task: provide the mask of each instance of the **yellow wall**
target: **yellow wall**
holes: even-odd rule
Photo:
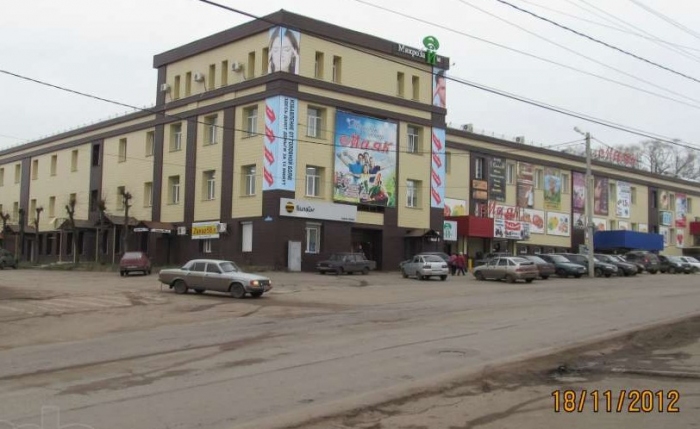
[[[222,163],[223,133],[224,111],[208,113],[206,116],[217,115],[216,144],[205,144],[205,139],[206,135],[205,128],[207,128],[205,116],[200,116],[198,125],[197,142],[195,193],[195,202],[194,221],[215,220],[220,220],[221,192],[222,179],[221,168]],[[211,200],[206,200],[204,176],[204,172],[212,170],[215,172],[215,199]]]
[[[117,200],[122,198],[118,195],[118,187],[124,186],[125,192],[129,192],[132,196],[129,216],[139,220],[151,220],[151,207],[146,205],[144,190],[144,183],[153,181],[154,156],[146,156],[146,140],[147,132],[155,130],[151,128],[122,135],[104,140],[103,153],[102,197],[106,200],[107,214],[124,216],[124,209],[120,207]],[[119,155],[120,140],[125,138],[127,142],[126,160],[121,163]]]
[[[182,129],[181,127],[182,139],[181,150],[170,152],[171,130],[170,125],[176,122],[165,124],[163,148],[163,167],[161,197],[161,221],[166,222],[180,222],[184,221],[185,188],[185,170],[187,151],[187,121],[181,121]],[[171,204],[169,198],[168,177],[180,175],[180,200],[179,204]]]
[[[20,182],[15,183],[15,166],[19,163],[21,168],[21,162],[8,163],[0,164],[0,168],[4,168],[4,179],[3,186],[0,187],[0,203],[3,207],[2,209],[4,213],[10,214],[11,218],[7,223],[17,223],[18,219],[13,215],[13,205],[16,201],[18,204],[20,200],[21,180],[21,169],[20,171]]]
[[[250,137],[244,137],[245,133],[241,131],[245,126],[244,109],[254,104],[236,107],[235,141],[234,148],[233,185],[232,216],[234,218],[262,216],[262,205],[263,157],[263,135],[257,135]],[[249,197],[243,193],[245,180],[243,173],[243,166],[256,164],[256,188],[255,195]],[[265,124],[265,102],[258,102],[257,133],[263,133]]]
[[[470,157],[468,151],[449,148],[446,150],[450,154],[450,169],[446,173],[446,185],[445,194],[446,198],[457,199],[467,201],[468,205],[470,198],[469,191]]]
[[[321,199],[331,202],[333,201],[334,151],[335,109],[327,106],[300,101],[298,107],[298,132],[297,165],[296,195],[300,198]],[[321,190],[320,197],[306,197],[306,169],[307,165],[324,168],[324,174],[321,180]],[[307,136],[308,124],[308,117],[307,113],[309,105],[325,109],[325,116],[320,138],[311,137]]]
[[[398,161],[399,177],[397,181],[397,190],[398,226],[401,227],[426,229],[430,227],[430,170],[431,166],[430,149],[430,128],[423,127],[421,135],[421,152],[415,153],[407,153],[407,124],[402,122],[399,126],[399,142]],[[406,195],[406,180],[415,180],[421,182],[418,191],[418,207],[414,208],[406,207],[407,200]]]

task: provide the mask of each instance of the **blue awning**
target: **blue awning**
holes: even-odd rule
[[[659,234],[651,233],[645,233],[634,231],[617,230],[615,231],[599,231],[594,234],[594,246],[595,250],[631,249],[653,251],[660,251],[664,249],[663,236]]]

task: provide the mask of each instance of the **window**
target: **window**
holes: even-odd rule
[[[186,73],[185,82],[185,97],[187,97],[191,95],[192,72],[188,72]]]
[[[692,213],[693,209],[692,208],[692,199],[693,198],[687,197],[686,204],[686,209],[687,213]]]
[[[211,273],[221,274],[221,270],[219,267],[217,263],[207,263],[206,270],[206,272]]]
[[[322,168],[311,166],[307,166],[306,171],[306,196],[311,196],[316,197],[320,196],[320,191],[322,172]]]
[[[255,67],[256,53],[257,52],[253,51],[248,53],[248,61],[247,66],[245,72],[246,72],[246,76],[247,78],[251,78],[255,77]]]
[[[170,127],[171,136],[170,141],[170,152],[176,151],[180,151],[182,144],[182,123],[172,124]]]
[[[630,196],[632,206],[637,204],[637,188],[632,186],[630,189]]]
[[[31,199],[30,202],[29,214],[28,218],[29,222],[33,222],[35,220],[36,216],[37,200],[35,199]]]
[[[652,190],[654,191],[651,191],[651,208],[655,208],[654,209],[658,208],[658,194],[656,190]]]
[[[450,152],[445,152],[445,169],[446,173],[451,173],[452,155],[452,153]]]
[[[570,192],[570,188],[569,175],[567,174],[562,174],[562,193],[565,194],[569,194]]]
[[[516,176],[515,171],[515,164],[510,164],[509,162],[506,167],[506,172],[507,184],[514,185]]]
[[[475,179],[483,179],[484,177],[484,159],[479,157],[478,156],[475,160],[474,164],[475,168]]]
[[[152,207],[153,203],[153,186],[152,182],[145,182],[144,185],[144,207]]]
[[[124,199],[123,195],[125,192],[125,187],[120,185],[117,189],[116,196],[116,202],[117,210],[123,210],[124,208]]]
[[[212,252],[212,243],[211,239],[204,239],[206,240],[201,240],[201,252],[204,253],[208,254]],[[203,270],[204,269],[200,270],[203,271]]]
[[[216,188],[215,181],[215,170],[211,170],[203,172],[203,200],[215,200],[215,192]]]
[[[14,221],[18,221],[19,219],[19,204],[18,202],[14,202],[13,205],[13,209],[12,218]]]
[[[406,185],[406,206],[414,208],[418,207],[418,182],[413,180],[407,180]]]
[[[99,166],[100,164],[100,146],[102,146],[98,143],[92,145],[92,166]]]
[[[243,222],[242,225],[242,230],[241,234],[242,240],[242,252],[252,252],[253,234],[253,226],[252,222]]]
[[[170,203],[175,205],[180,203],[180,176],[170,176],[168,179],[169,196],[168,200]]]
[[[155,133],[152,131],[150,131],[146,133],[146,148],[145,157],[149,157],[154,155],[155,137]]]
[[[409,125],[407,128],[407,151],[410,153],[418,153],[420,149],[420,130],[418,127]]]
[[[342,58],[338,56],[334,56],[333,58],[332,77],[332,81],[335,83],[340,83],[341,81],[341,74]]]
[[[21,163],[20,165],[19,163],[15,165],[15,176],[14,180],[15,184],[19,184],[21,179]]]
[[[543,189],[544,183],[544,174],[542,169],[536,169],[535,172],[535,188],[538,189]]]
[[[127,138],[123,138],[119,140],[119,162],[125,162],[127,157]]]
[[[306,226],[306,253],[314,254],[318,254],[320,251],[320,241],[321,225],[314,223],[307,223]]]
[[[639,230],[638,223],[632,223],[631,226],[631,230],[633,231],[637,231]]]
[[[245,133],[244,137],[251,137],[257,135],[257,116],[258,110],[257,106],[252,106],[244,109],[244,116],[246,121],[245,126]]]
[[[404,97],[404,73],[402,72],[398,72],[397,75],[396,85],[397,85],[396,91],[396,95],[400,97]]]
[[[74,172],[78,170],[78,161],[79,151],[77,150],[73,150],[71,154],[71,171]]]
[[[98,190],[94,189],[95,190],[91,190],[90,194],[89,205],[89,212],[93,212],[97,211],[98,199]]]
[[[609,221],[610,225],[610,230],[617,230],[617,221],[613,220],[611,220]]]
[[[39,162],[36,158],[35,160],[32,160],[32,180],[37,180],[38,178],[39,166]]]
[[[324,56],[323,52],[318,52],[318,50],[315,54],[314,73],[314,77],[319,79],[323,79],[324,65]]]
[[[205,141],[204,145],[211,145],[216,144],[217,136],[217,115],[211,115],[204,118],[205,126],[205,137],[204,135]]]
[[[0,186],[4,186],[4,176],[5,170],[4,168],[0,168]]]
[[[268,71],[269,63],[269,48],[265,47],[262,51],[261,66],[262,64],[261,72],[263,75],[268,74],[269,70]]]
[[[256,166],[254,165],[243,166],[244,181],[243,179],[244,186],[244,190],[243,194],[247,196],[255,195],[256,187]]]
[[[174,79],[173,92],[173,98],[176,100],[180,98],[180,93],[181,79],[179,75],[176,75]]]
[[[420,84],[419,77],[417,76],[412,76],[412,99],[417,101],[418,99],[419,101],[420,91]]]
[[[208,79],[207,80],[208,85],[208,89],[211,90],[215,88],[215,84],[216,66],[215,64],[210,64],[209,67]]]
[[[229,64],[227,60],[221,62],[220,87],[221,86],[227,86],[228,84],[228,70]]]
[[[323,119],[325,111],[322,109],[315,107],[308,107],[308,113],[307,136],[316,138],[320,138],[322,135]]]
[[[612,204],[612,205],[616,205],[617,201],[617,198],[616,187],[615,183],[609,183],[609,199]]]
[[[76,201],[76,208],[77,206],[77,194],[75,193],[71,193],[69,196],[68,202],[70,203],[70,201]]]

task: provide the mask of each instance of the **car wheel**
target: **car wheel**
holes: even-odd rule
[[[120,273],[120,274],[122,277],[126,276],[127,272],[122,270]]]
[[[529,278],[525,280],[527,284],[528,283],[532,283],[534,279],[530,278]]]
[[[325,275],[326,273],[326,271],[322,270],[323,271],[319,271],[320,276],[321,275]]]
[[[556,271],[556,275],[559,277],[563,278],[567,278],[568,276],[565,270],[563,269],[559,269],[557,270]]]
[[[657,274],[657,270],[650,270],[649,273],[652,274]]]
[[[582,274],[575,274],[574,277],[577,278],[577,279],[582,277]]]
[[[336,269],[336,275],[340,275],[343,274],[344,271],[342,267],[340,267]]]
[[[674,267],[670,267],[668,270],[668,273],[671,274],[675,274],[676,272],[675,273],[675,269]]]
[[[150,267],[146,272],[146,273],[144,274],[149,275],[152,273],[152,269]]]
[[[186,294],[188,290],[188,289],[184,281],[180,280],[178,280],[173,284],[173,288],[176,294]]]
[[[606,278],[610,278],[612,275],[612,273],[605,273],[604,275]]]
[[[1,263],[0,261],[0,270],[4,270],[5,266],[5,264],[3,260]]]
[[[543,276],[541,276],[542,281],[543,280],[546,280],[550,277],[547,275]]]
[[[369,273],[369,269],[368,267],[364,267],[362,270],[362,274],[365,275],[367,275]]]
[[[514,276],[509,274],[505,277],[506,282],[511,283],[515,283],[516,280]]]
[[[476,279],[476,280],[481,281],[485,280],[484,279],[484,275],[479,271],[480,272],[476,272],[474,275]]]
[[[596,268],[595,267],[594,272],[595,277],[601,277],[603,274],[602,269],[598,268]]]
[[[251,297],[254,298],[260,298],[263,294],[263,292],[251,292]]]
[[[402,269],[402,276],[403,278],[407,278],[409,277],[405,270]]]
[[[230,293],[233,298],[240,299],[244,297],[246,292],[242,284],[238,283],[234,283],[231,287],[230,289]]]
[[[441,281],[446,281],[447,277],[447,275],[441,275],[440,278]]]

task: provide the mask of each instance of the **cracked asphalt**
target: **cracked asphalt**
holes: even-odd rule
[[[412,429],[427,428],[644,427],[692,427],[699,420],[698,401],[700,289],[695,275],[638,276],[634,278],[549,280],[526,284],[507,284],[454,277],[446,282],[407,280],[394,273],[346,276],[270,273],[275,288],[261,299],[236,300],[222,294],[176,295],[158,285],[155,275],[122,278],[112,273],[53,272],[20,270],[4,272],[0,280],[0,425],[39,424],[45,412],[60,413],[60,425],[81,424],[98,428],[383,428]],[[591,400],[582,412],[554,412],[552,390],[579,392],[632,390],[679,391],[680,413],[591,412]]]

